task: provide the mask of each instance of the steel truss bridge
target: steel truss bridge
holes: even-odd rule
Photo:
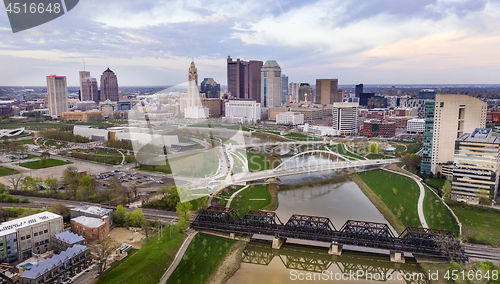
[[[265,266],[269,265],[274,258],[278,257],[286,268],[289,269],[319,273],[329,269],[332,265],[336,265],[342,274],[350,275],[351,273],[355,274],[362,270],[365,274],[358,279],[367,279],[366,275],[377,275],[382,277],[377,280],[384,282],[391,278],[396,280],[396,272],[403,275],[410,274],[420,274],[416,277],[405,279],[407,283],[418,283],[427,284],[428,282],[426,275],[420,268],[416,262],[412,262],[401,264],[392,262],[378,255],[369,253],[345,252],[339,256],[333,256],[318,248],[302,245],[291,245],[284,244],[280,250],[271,250],[269,242],[252,240],[243,251],[242,262],[252,264]]]
[[[404,252],[449,258],[456,260],[468,260],[459,242],[454,237],[450,231],[418,227],[407,227],[399,236],[395,236],[387,224],[361,221],[348,220],[338,231],[329,218],[294,214],[286,223],[281,222],[276,213],[271,211],[250,211],[240,219],[236,214],[233,208],[211,206],[196,216],[191,225],[191,228],[215,230],[231,233],[242,233],[268,235],[277,238],[291,238],[324,242],[384,249],[397,252]]]

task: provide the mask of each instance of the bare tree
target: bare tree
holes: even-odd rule
[[[105,270],[107,263],[108,258],[119,246],[119,244],[115,241],[109,237],[108,237],[101,239],[97,240],[94,244],[91,244],[91,250],[95,257],[97,262],[98,269],[98,273],[100,274]]]
[[[143,229],[146,236],[146,240],[148,240],[150,234],[152,229],[151,226],[150,221],[145,218],[143,218],[141,224],[142,229]]]
[[[445,256],[449,258],[451,262],[464,262],[462,248],[459,241],[455,238],[453,236],[443,235],[437,235],[433,237],[437,246],[440,248],[444,255]]]
[[[9,176],[8,175],[8,180],[10,185],[11,185],[13,190],[18,190],[20,185],[21,185],[22,181],[23,180],[25,176],[22,174],[14,174]]]

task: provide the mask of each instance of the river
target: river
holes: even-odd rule
[[[243,254],[243,261],[239,270],[227,282],[228,284],[289,283],[303,282],[308,283],[378,283],[382,282],[393,283],[407,283],[401,276],[411,277],[407,273],[421,273],[420,268],[413,259],[406,258],[406,264],[395,264],[389,261],[389,255],[375,254],[376,250],[345,246],[341,256],[333,256],[327,254],[329,243],[315,243],[289,239],[280,250],[271,249],[271,244],[269,240],[252,240],[247,246]],[[361,220],[366,221],[388,223],[382,215],[363,193],[355,183],[346,176],[340,176],[324,174],[313,174],[284,179],[278,192],[279,206],[276,212],[280,219],[284,224],[292,214],[299,214],[328,217],[336,228],[340,229],[347,220]],[[307,279],[308,276],[317,279],[300,281],[301,278]],[[373,273],[368,277],[361,275],[369,272]]]

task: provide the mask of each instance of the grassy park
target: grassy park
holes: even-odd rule
[[[446,181],[446,179],[429,178],[425,180],[427,181],[426,182],[431,185],[437,188],[441,189]]]
[[[5,176],[14,175],[12,174],[17,174],[20,172],[14,169],[9,168],[0,166],[0,177]]]
[[[210,277],[215,271],[237,240],[234,240],[208,234],[198,233],[193,239],[186,251],[181,261],[167,281],[166,284],[191,283],[207,283]],[[156,283],[158,282],[143,280],[135,283]],[[133,282],[125,282],[129,284]]]
[[[139,283],[158,283],[165,272],[172,262],[187,235],[176,232],[173,225],[164,230],[164,237],[158,241],[157,237],[153,236],[142,246],[142,248],[132,255],[128,257],[112,269],[104,272],[99,278],[96,284],[113,283],[128,283],[132,284]],[[182,282],[185,283],[195,283],[193,282]],[[172,238],[171,234],[170,230],[172,230]]]
[[[260,210],[266,207],[271,204],[272,200],[271,194],[269,190],[270,184],[265,184],[263,185],[252,185],[238,194],[232,201],[230,205],[231,208],[234,208],[237,214],[240,218],[244,216],[249,210]]]
[[[427,223],[430,228],[443,229],[451,231],[455,236],[459,236],[459,227],[457,222],[452,213],[445,205],[437,195],[432,192],[430,188],[424,185],[426,192],[423,205],[424,215]]]
[[[500,246],[500,218],[498,218],[500,211],[493,209],[488,209],[477,206],[468,205],[461,203],[452,203],[450,205],[462,224],[462,235],[467,242],[474,243],[483,244],[496,246]]]
[[[256,172],[269,169],[270,165],[269,166],[269,161],[264,155],[256,153],[252,153],[248,152],[247,155],[248,163],[248,167],[250,172]]]
[[[387,207],[394,216],[396,216],[405,227],[412,226],[421,226],[418,215],[417,206],[420,191],[415,181],[408,177],[394,173],[379,169],[371,170],[372,171],[361,172],[357,174],[362,180]],[[387,220],[392,223],[386,216]]]
[[[300,133],[290,133],[283,136],[289,139],[301,141],[322,141],[323,139],[315,137],[308,136]]]
[[[177,175],[193,177],[204,177],[208,175],[216,173],[219,166],[219,159],[216,150],[210,150],[210,151],[187,155],[166,160],[166,165],[141,165],[137,168],[144,171],[159,172],[169,174],[173,173]]]
[[[46,159],[46,163],[47,164],[43,165],[41,160],[32,161],[30,162],[16,164],[20,166],[31,169],[39,169],[52,167],[70,164],[73,162],[69,162],[55,159]]]

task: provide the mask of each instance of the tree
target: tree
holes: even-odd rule
[[[47,151],[45,151],[41,153],[41,158],[49,158],[50,157],[50,153]]]
[[[432,178],[430,179],[434,178],[434,175],[431,171],[429,174],[429,178]]]
[[[176,225],[179,232],[182,232],[186,230],[189,226],[189,224],[191,216],[189,212],[192,208],[192,204],[188,202],[181,203],[179,202],[176,207],[176,212],[179,213],[179,220]]]
[[[79,184],[80,191],[84,199],[86,199],[90,196],[95,193],[95,181],[89,176],[84,176],[80,179]]]
[[[381,146],[374,142],[368,145],[368,149],[367,149],[369,153],[373,153],[377,154],[381,152]]]
[[[98,273],[100,274],[105,270],[107,263],[107,259],[119,246],[120,245],[109,237],[108,237],[97,240],[95,243],[91,244],[91,250],[92,252],[95,256],[98,268]]]
[[[450,181],[446,180],[441,190],[442,198],[445,199],[449,199],[451,195],[451,185]]]
[[[120,179],[116,176],[113,176],[110,180],[109,187],[108,187],[110,191],[111,197],[110,203],[116,205],[127,204],[127,192],[125,188],[123,186]]]
[[[146,236],[146,240],[148,239],[151,231],[152,230],[150,221],[148,220],[144,217],[141,222],[141,226]]]
[[[46,168],[47,164],[47,159],[45,157],[41,157],[40,160],[40,164],[41,168]]]
[[[127,223],[129,226],[138,228],[141,227],[142,221],[145,217],[141,209],[135,209],[129,216]]]
[[[113,214],[113,222],[119,226],[123,226],[128,218],[128,214],[129,215],[125,208],[121,205],[119,205],[118,204],[117,209]]]
[[[18,190],[20,185],[21,185],[21,181],[23,180],[25,176],[21,174],[14,174],[9,176],[8,175],[8,180],[10,185],[11,185],[13,190]]]
[[[63,174],[63,183],[67,185],[68,189],[72,195],[72,196],[76,198],[79,186],[79,182],[82,175],[74,166],[68,166],[65,170]]]
[[[57,203],[52,204],[50,208],[49,209],[50,212],[63,216],[63,218],[67,220],[70,216],[70,212],[69,208],[66,207],[65,204],[64,204],[60,202],[55,202]]]
[[[54,191],[56,190],[58,186],[58,182],[57,179],[47,179],[46,178],[45,183],[49,189],[50,188],[53,192]]]
[[[22,186],[24,190],[38,191],[38,183],[42,181],[38,178],[34,178],[30,176],[25,176],[23,180],[22,181]]]
[[[4,208],[0,208],[0,221],[4,222],[7,221],[10,216],[10,213],[8,209]]]

